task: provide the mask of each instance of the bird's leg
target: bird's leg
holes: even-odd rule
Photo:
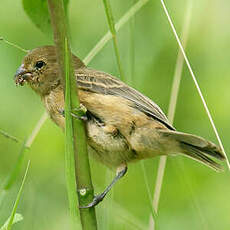
[[[86,107],[81,104],[80,105],[78,108],[74,108],[73,111],[72,113],[71,111],[71,115],[75,118],[79,119],[80,120],[87,121],[88,119],[86,115],[85,114],[87,110]],[[64,117],[65,117],[65,111],[66,110],[62,109],[58,111],[60,112],[59,113]],[[75,114],[74,112],[82,113],[82,115]]]
[[[106,195],[111,189],[116,182],[126,174],[127,170],[127,166],[126,164],[122,164],[121,166],[117,168],[116,175],[114,179],[112,181],[101,194],[95,196],[92,202],[85,206],[80,206],[80,208],[90,208],[95,206],[103,200]]]

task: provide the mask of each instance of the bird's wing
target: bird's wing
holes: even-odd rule
[[[106,73],[87,68],[84,68],[76,70],[75,74],[77,78],[77,84],[80,89],[96,93],[108,95],[114,95],[122,97],[132,102],[133,106],[134,107],[151,117],[161,122],[168,128],[172,130],[176,129],[168,122],[167,118],[158,105],[148,98],[136,90],[130,87],[118,79]]]

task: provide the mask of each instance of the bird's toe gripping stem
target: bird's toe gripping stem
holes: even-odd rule
[[[80,120],[85,121],[89,120],[88,119],[87,115],[86,114],[87,110],[85,106],[81,104],[80,105],[80,106],[76,108],[74,108],[71,112],[72,117],[73,117]],[[65,111],[66,110],[62,109],[58,111],[60,112],[59,113],[64,117],[65,117]]]

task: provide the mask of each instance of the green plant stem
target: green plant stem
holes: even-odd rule
[[[116,58],[121,80],[125,81],[122,68],[120,56],[118,47],[117,38],[116,32],[115,25],[112,13],[112,11],[109,0],[103,0],[105,10],[110,31],[112,35],[114,49]]]
[[[86,142],[85,127],[83,121],[75,119],[70,115],[73,108],[79,108],[80,103],[78,97],[76,83],[72,62],[72,57],[69,46],[67,36],[67,32],[66,19],[64,11],[63,0],[48,0],[49,10],[54,34],[54,38],[57,49],[57,55],[62,77],[65,87],[65,114],[66,126],[65,130],[66,140],[66,149],[65,153],[66,169],[66,177],[70,211],[72,221],[73,229],[76,229],[76,224],[78,220],[77,216],[77,198],[76,194],[78,194],[79,205],[84,206],[92,201],[94,194],[93,188],[91,180],[90,169]],[[93,208],[79,209],[82,227],[82,229],[92,230],[93,229],[97,229],[97,225],[94,206]],[[76,193],[76,183],[77,185],[77,189],[78,193]]]

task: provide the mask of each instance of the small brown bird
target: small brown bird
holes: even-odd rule
[[[213,143],[197,136],[176,131],[174,127],[170,124],[161,109],[151,100],[136,90],[130,87],[116,78],[106,73],[92,69],[86,67],[80,59],[73,55],[74,66],[77,83],[80,102],[87,110],[85,119],[89,149],[93,156],[106,165],[117,170],[116,176],[110,185],[106,188],[104,192],[94,198],[93,202],[86,206],[86,208],[94,206],[102,200],[115,182],[123,176],[127,170],[127,163],[143,159],[164,155],[182,154],[204,164],[217,171],[221,170],[221,166],[210,158],[211,156],[220,160],[224,160],[225,158],[220,148]],[[65,124],[65,120],[62,112],[64,109],[64,100],[63,87],[56,55],[56,50],[54,46],[45,46],[31,50],[24,58],[22,64],[17,71],[15,77],[15,81],[17,85],[24,85],[26,82],[36,93],[40,95],[48,113],[53,121],[64,130]]]

